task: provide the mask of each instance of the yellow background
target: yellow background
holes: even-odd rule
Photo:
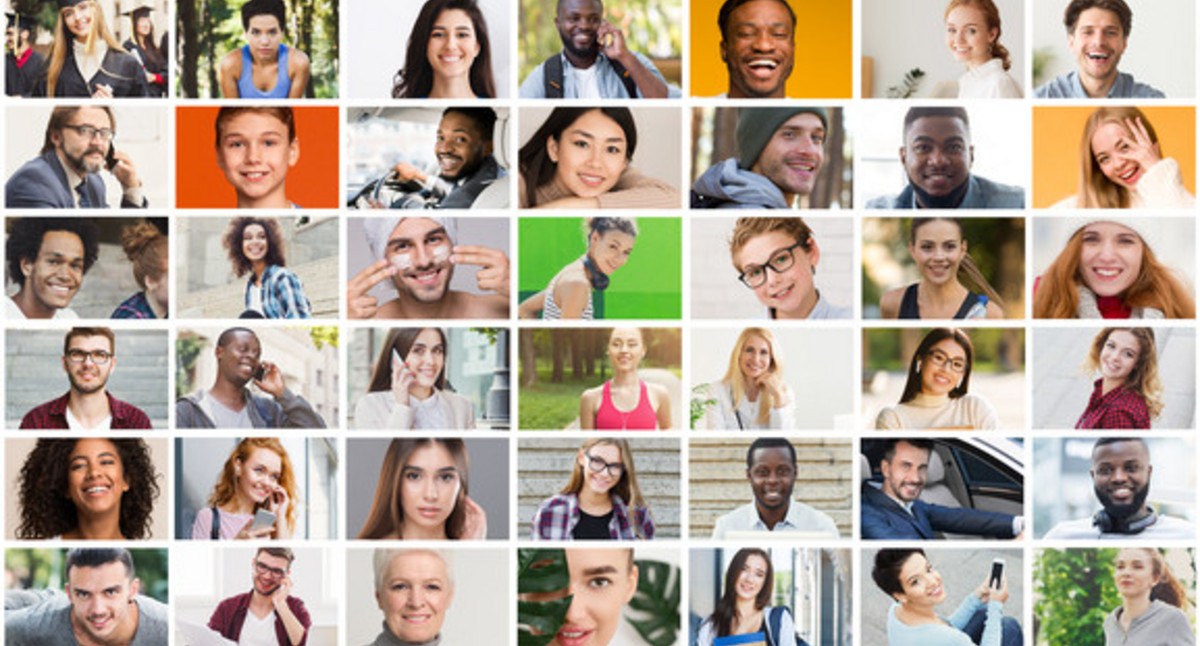
[[[1033,208],[1047,208],[1061,200],[1077,193],[1080,168],[1080,146],[1085,123],[1096,106],[1083,107],[1034,107],[1033,119]],[[1138,106],[1156,130],[1163,156],[1174,158],[1180,165],[1184,185],[1195,195],[1195,109],[1191,107],[1152,107]]]
[[[797,17],[793,71],[787,83],[786,95],[793,98],[852,98],[852,4],[850,0],[788,0]],[[692,44],[690,56],[690,82],[692,96],[711,97],[729,91],[728,73],[720,55],[719,46],[722,39],[717,23],[717,16],[723,0],[693,0],[690,4],[690,40]]]

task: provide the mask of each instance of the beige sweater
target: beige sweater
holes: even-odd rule
[[[681,204],[679,191],[667,183],[657,179],[643,175],[633,167],[627,167],[614,187],[608,192],[597,197],[601,208],[609,209],[680,208]],[[563,193],[551,182],[536,188],[536,199],[538,204],[546,204],[555,200],[573,196]],[[526,198],[526,188],[524,176],[519,178],[519,207],[524,208],[532,208]]]

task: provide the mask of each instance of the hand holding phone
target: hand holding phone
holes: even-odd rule
[[[265,529],[273,528],[277,517],[275,513],[264,508],[259,508],[255,513],[253,521],[248,531],[253,532]]]
[[[411,387],[415,384],[416,380],[415,374],[406,364],[395,349],[393,348],[391,354],[391,364],[392,370],[391,389],[396,403],[403,405],[409,405],[409,395]]]

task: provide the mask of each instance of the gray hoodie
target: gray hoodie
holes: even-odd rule
[[[692,208],[734,208],[749,209],[766,208],[785,209],[789,208],[781,190],[766,177],[740,168],[736,158],[731,158],[710,167],[692,186],[691,203]]]
[[[1182,610],[1160,600],[1154,600],[1146,611],[1132,620],[1127,633],[1119,624],[1119,616],[1124,607],[1118,607],[1108,614],[1103,623],[1106,646],[1195,646],[1195,634],[1187,617]]]

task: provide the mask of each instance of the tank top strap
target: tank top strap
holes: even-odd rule
[[[920,314],[918,300],[918,287],[919,283],[914,283],[905,289],[899,311],[898,318],[903,319],[920,319]]]
[[[980,295],[969,290],[967,295],[954,316],[955,319],[965,319],[971,310],[980,299]]]

